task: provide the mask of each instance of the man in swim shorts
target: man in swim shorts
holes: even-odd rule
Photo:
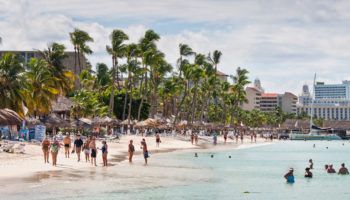
[[[145,161],[145,165],[147,165],[147,158],[149,157],[148,152],[147,145],[145,139],[142,139],[141,143],[143,151],[143,153]]]
[[[69,158],[71,144],[71,140],[68,133],[67,133],[65,137],[64,136],[63,141],[65,152],[65,157],[68,158]]]

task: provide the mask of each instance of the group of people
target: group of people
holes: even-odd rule
[[[338,172],[334,169],[332,164],[328,165],[325,165],[325,169],[327,173],[339,173],[337,174],[342,175],[348,175],[349,173],[348,169],[346,168],[344,163],[342,163],[340,168],[339,168]],[[293,175],[294,170],[293,168],[289,168],[291,169],[284,175],[284,179],[285,178],[287,183],[293,183],[295,182],[294,177],[294,173]],[[313,174],[311,171],[312,168],[313,170],[313,163],[312,159],[309,159],[309,167],[305,168],[305,172],[304,177],[307,178],[313,178]]]
[[[149,164],[147,162],[147,158],[148,160],[149,156],[146,140],[143,138],[141,142],[141,148],[143,151],[143,156],[145,161],[145,165]],[[133,140],[130,140],[130,142],[128,146],[129,158],[129,163],[132,163],[133,156],[135,151],[135,148],[133,144]],[[158,138],[156,135],[156,140],[158,148],[159,146],[158,142],[160,142],[160,138],[158,134]]]
[[[72,147],[72,142],[68,133],[62,140],[64,147],[65,153],[65,157],[68,158],[70,157],[70,153],[76,153],[78,162],[80,162],[80,155],[82,151],[85,155],[86,162],[90,162],[91,159],[91,165],[97,166],[96,162],[96,158],[98,149],[96,145],[96,138],[91,136],[84,142],[83,142],[79,133],[73,143]],[[49,164],[49,155],[51,151],[52,159],[52,165],[56,167],[57,161],[57,156],[60,149],[61,145],[57,137],[53,137],[50,142],[49,137],[46,137],[42,143],[42,149],[44,156],[44,162]],[[102,148],[100,149],[102,152],[103,166],[107,166],[107,162],[108,146],[106,141],[102,141]],[[72,152],[69,151],[72,149]]]

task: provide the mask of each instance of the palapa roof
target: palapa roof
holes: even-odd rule
[[[157,126],[161,124],[156,120],[152,118],[149,118],[143,121],[137,122],[136,125],[138,127],[146,127]]]
[[[107,124],[107,125],[111,124],[115,124],[119,123],[119,120],[114,118],[111,118],[107,116],[103,117],[97,117],[93,118],[92,122],[94,123],[92,124]]]
[[[7,109],[0,109],[0,126],[11,125],[21,125],[23,121],[23,119],[19,114],[12,110],[5,108]]]
[[[350,122],[349,120],[345,121],[329,120],[325,120],[327,121],[324,121],[323,127],[327,127],[335,129],[337,129],[350,130]]]
[[[287,129],[291,130],[296,129],[309,129],[310,127],[310,120],[300,120],[288,119],[283,123],[281,124],[280,129]]]
[[[26,120],[27,124],[34,125],[39,125],[43,124],[40,120],[32,117],[25,117],[25,122]]]
[[[40,120],[45,126],[58,127],[69,127],[70,125],[69,126],[69,121],[62,119],[59,115],[55,113],[51,113],[51,114],[44,118]]]
[[[119,123],[121,125],[129,125],[129,120],[127,119]],[[130,118],[130,125],[133,125],[137,123],[137,120],[131,120]]]
[[[71,109],[76,103],[72,101],[66,97],[62,96],[61,96],[57,98],[57,100],[52,102],[52,112],[69,112]]]
[[[93,128],[93,125],[85,122],[79,119],[74,119],[70,121],[69,126],[69,127],[74,128],[85,128],[83,129],[89,128]]]

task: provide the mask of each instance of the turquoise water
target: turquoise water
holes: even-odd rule
[[[78,177],[66,179],[67,175],[53,176],[47,180],[42,180],[34,187],[23,186],[16,193],[0,191],[6,199],[19,199],[25,197],[29,199],[180,199],[245,199],[249,200],[262,199],[309,199],[327,200],[350,199],[350,176],[343,176],[335,174],[327,174],[324,169],[324,164],[334,164],[336,171],[342,162],[350,166],[350,143],[346,141],[325,141],[321,142],[311,141],[288,141],[275,144],[243,149],[239,149],[227,151],[199,153],[199,157],[194,159],[193,154],[171,154],[171,156],[163,154],[157,156],[157,160],[162,160],[152,166],[152,159],[148,171],[136,173],[143,168],[135,169],[135,173],[121,172],[115,171],[117,166],[102,170],[98,169],[94,172],[79,176],[81,172],[71,173]],[[304,170],[310,158],[314,160],[313,179],[304,179]],[[295,184],[286,184],[283,176],[290,167],[294,167]],[[209,158],[212,153],[215,158]],[[315,143],[317,148],[312,148]],[[232,156],[231,160],[227,156]]]

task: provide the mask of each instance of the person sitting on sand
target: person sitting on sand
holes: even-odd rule
[[[284,179],[285,178],[287,183],[294,183],[295,182],[294,179],[293,170],[294,172],[293,168],[290,168],[289,172],[284,175]]]
[[[108,150],[108,146],[105,140],[104,142],[103,140],[102,145],[103,143],[102,149],[101,147],[102,152],[103,166],[107,166],[107,158]]]
[[[142,139],[141,143],[143,151],[144,158],[145,160],[145,165],[149,164],[147,162],[147,158],[149,157],[148,152],[147,145],[145,139]]]
[[[69,158],[70,151],[71,145],[71,140],[68,133],[67,133],[65,137],[64,136],[63,141],[65,152],[65,157],[68,158]]]
[[[160,148],[159,147],[159,145],[161,141],[160,142],[160,137],[158,132],[156,135],[156,147]]]
[[[42,143],[42,149],[44,156],[44,161],[45,163],[49,163],[49,156],[50,142],[48,138],[49,137],[45,137]]]
[[[312,169],[313,169],[313,163],[312,159],[309,159],[309,168]]]
[[[335,169],[334,169],[332,164],[330,164],[328,170],[327,168],[327,173],[336,173]]]
[[[57,162],[57,157],[60,146],[60,145],[56,137],[54,137],[52,142],[51,143],[51,149],[52,161],[52,165],[55,166],[56,166]]]
[[[346,168],[344,162],[343,164],[342,162],[341,167],[338,172],[338,174],[344,175],[348,175],[349,173],[348,169]]]
[[[305,174],[304,177],[307,178],[312,178],[313,176],[312,171],[311,173],[310,168],[306,168],[305,170]]]
[[[135,151],[135,148],[133,144],[133,140],[130,140],[130,142],[128,146],[129,158],[129,162],[132,163],[132,158]]]
[[[89,147],[91,151],[91,161],[92,165],[93,165],[97,166],[96,161],[96,156],[97,152],[96,143],[95,137],[94,136],[91,142],[90,141]]]
[[[80,154],[82,150],[83,142],[81,139],[80,135],[78,133],[76,140],[74,142],[74,148],[78,158],[78,162],[80,162]]]

